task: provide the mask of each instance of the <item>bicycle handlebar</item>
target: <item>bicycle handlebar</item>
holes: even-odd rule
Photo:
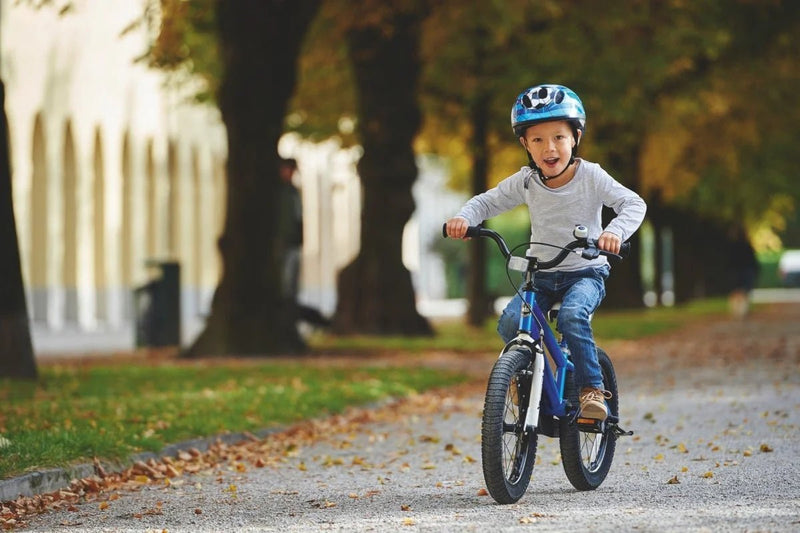
[[[559,264],[571,253],[577,248],[584,248],[580,255],[587,260],[594,259],[601,255],[605,256],[611,259],[620,260],[629,255],[630,249],[630,243],[626,242],[621,244],[620,254],[605,251],[597,248],[596,239],[581,237],[573,241],[562,247],[558,254],[552,259],[548,261],[537,261],[536,266],[537,270],[544,270],[552,268]],[[501,235],[494,231],[478,225],[478,226],[468,226],[465,236],[470,238],[479,237],[485,237],[490,238],[495,241],[503,256],[508,260],[511,254],[507,244]],[[447,238],[446,227],[446,222],[442,228],[443,237]]]

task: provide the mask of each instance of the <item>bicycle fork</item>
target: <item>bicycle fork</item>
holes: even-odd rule
[[[545,364],[543,350],[538,343],[535,347],[533,355],[533,366],[530,387],[530,392],[528,395],[528,404],[526,412],[524,427],[525,431],[534,432],[538,424],[543,386],[543,376]]]

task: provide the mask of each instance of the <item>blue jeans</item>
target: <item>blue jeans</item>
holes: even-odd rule
[[[538,305],[546,313],[557,300],[563,302],[558,313],[557,324],[558,329],[563,335],[571,354],[572,360],[575,366],[575,381],[579,390],[584,387],[603,388],[602,372],[597,359],[597,354],[590,323],[590,316],[597,308],[605,296],[605,283],[611,268],[607,266],[594,267],[572,272],[541,272],[536,274],[534,285]],[[519,315],[522,303],[521,297],[518,293],[505,308],[499,320],[497,329],[504,342],[508,342],[516,336],[519,324]]]

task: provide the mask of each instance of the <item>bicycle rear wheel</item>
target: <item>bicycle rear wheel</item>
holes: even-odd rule
[[[533,469],[537,445],[537,434],[532,431],[524,432],[524,426],[531,384],[531,374],[530,370],[531,356],[529,351],[517,349],[508,352],[500,357],[495,364],[490,375],[484,405],[482,424],[482,459],[484,476],[488,491],[495,501],[502,504],[514,503],[520,499],[526,491]]]
[[[619,404],[617,384],[614,369],[610,359],[604,351],[598,348],[597,353],[603,376],[603,387],[613,395],[607,402],[609,410],[609,417],[601,433],[581,430],[578,425],[569,421],[569,416],[560,420],[560,448],[564,470],[571,484],[578,490],[593,490],[600,486],[608,474],[614,455],[616,443],[616,435],[610,422],[618,421],[619,413]],[[567,375],[566,394],[572,404],[577,407],[579,403],[579,392],[574,382],[574,377],[571,372]]]

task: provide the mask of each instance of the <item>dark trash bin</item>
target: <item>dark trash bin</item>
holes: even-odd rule
[[[180,345],[180,266],[178,262],[148,260],[145,265],[158,269],[159,275],[144,285],[134,289],[135,333],[135,347],[159,347]]]

